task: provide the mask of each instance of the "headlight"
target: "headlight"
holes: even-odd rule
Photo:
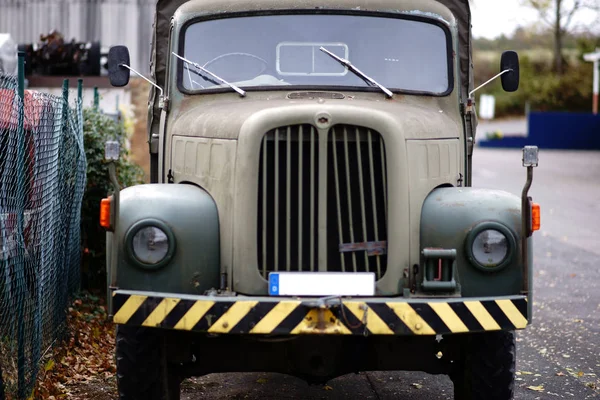
[[[160,221],[154,220],[145,220],[137,223],[131,227],[127,234],[126,245],[131,259],[139,266],[151,269],[159,268],[169,262],[174,253],[175,247],[175,240],[170,228]]]
[[[513,256],[516,250],[516,242],[514,236],[505,226],[498,223],[489,222],[477,226],[469,233],[466,243],[466,252],[472,264],[480,269],[487,271],[496,271],[506,266],[513,260]]]

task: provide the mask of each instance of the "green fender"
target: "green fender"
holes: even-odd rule
[[[484,189],[447,187],[433,190],[426,199],[422,209],[420,239],[421,249],[456,249],[456,268],[455,278],[459,284],[461,296],[468,297],[515,295],[521,293],[522,283],[521,229],[521,202],[518,196],[502,191]],[[513,236],[513,240],[509,240],[509,258],[503,267],[497,270],[487,270],[477,266],[470,260],[467,250],[470,232],[485,225],[493,227],[500,223]],[[423,276],[417,276],[417,282],[422,282]]]
[[[110,266],[110,275],[114,281],[111,286],[119,289],[189,294],[203,294],[210,289],[219,287],[220,264],[219,221],[217,207],[211,196],[204,190],[196,186],[184,184],[147,184],[123,189],[120,193],[119,213],[115,231],[112,235],[112,244],[109,251],[117,251],[117,266]],[[169,241],[173,250],[169,261],[158,267],[145,266],[136,261],[132,254],[129,238],[138,226],[145,224],[155,224],[172,234]]]

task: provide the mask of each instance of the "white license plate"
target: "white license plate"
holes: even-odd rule
[[[273,272],[269,274],[269,295],[274,296],[374,296],[375,292],[375,273],[346,273],[324,272]]]

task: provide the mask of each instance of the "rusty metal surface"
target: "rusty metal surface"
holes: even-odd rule
[[[343,243],[339,245],[339,249],[341,253],[347,252],[351,252],[366,251],[368,256],[382,255],[386,254],[387,250],[387,241],[378,241],[376,242],[348,243]]]

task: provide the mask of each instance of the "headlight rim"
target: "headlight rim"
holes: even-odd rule
[[[471,264],[478,269],[485,272],[497,272],[505,268],[514,261],[517,250],[517,244],[515,236],[511,230],[505,225],[499,222],[493,221],[487,221],[478,224],[469,232],[465,241],[465,249],[467,257]],[[484,265],[475,258],[472,248],[474,241],[479,234],[487,230],[495,230],[503,234],[507,239],[507,253],[504,259],[495,266]]]
[[[171,228],[167,224],[162,221],[157,219],[149,218],[134,223],[128,230],[125,236],[125,246],[127,255],[130,261],[135,265],[146,270],[156,270],[161,268],[168,264],[172,259],[175,253],[176,247],[176,240]],[[166,255],[162,260],[155,264],[147,264],[138,259],[133,248],[133,238],[140,230],[147,227],[155,227],[163,231],[167,236],[169,247]]]

